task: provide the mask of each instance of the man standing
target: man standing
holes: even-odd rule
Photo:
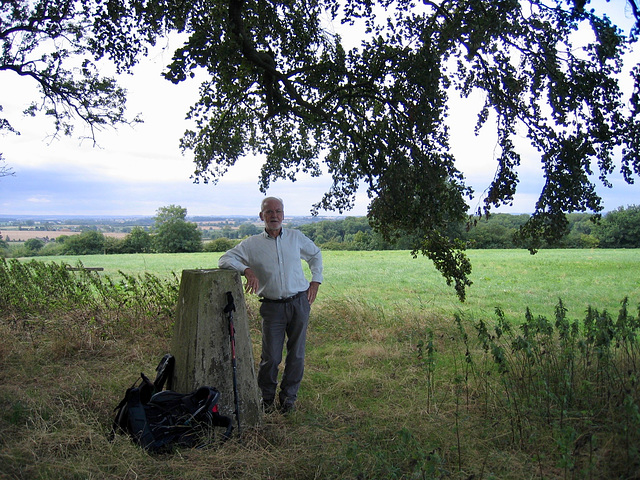
[[[285,337],[287,353],[279,394],[280,409],[284,413],[294,411],[299,387],[303,376],[306,335],[311,304],[315,300],[322,277],[322,257],[320,249],[307,237],[298,230],[283,229],[284,207],[282,200],[273,196],[262,200],[260,218],[265,224],[265,231],[245,239],[240,244],[226,252],[219,260],[219,268],[232,269],[242,273],[246,278],[245,292],[258,294],[261,298],[260,314],[262,318],[262,351],[258,374],[258,385],[262,393],[263,408],[267,411],[273,410],[276,395],[279,365],[281,361]],[[301,259],[308,263],[312,276],[310,283],[306,278],[302,268]]]

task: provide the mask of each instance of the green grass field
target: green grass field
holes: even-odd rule
[[[465,303],[460,303],[452,287],[447,286],[445,280],[425,257],[413,258],[407,251],[361,252],[324,251],[325,277],[318,303],[323,304],[337,299],[367,304],[392,311],[398,307],[445,313],[460,311],[477,316],[493,316],[494,308],[499,307],[510,315],[521,316],[527,306],[538,314],[551,315],[557,301],[560,297],[572,313],[580,317],[589,305],[616,311],[625,295],[632,299],[640,299],[640,250],[542,250],[534,256],[523,250],[472,250],[468,252],[473,268],[471,278],[474,283],[469,290]],[[67,257],[51,257],[51,261],[64,262],[74,265],[80,260],[85,267],[103,267],[105,274],[117,276],[119,270],[131,274],[147,272],[163,276],[186,269],[215,268],[220,254],[212,253],[188,254],[149,254]]]
[[[325,252],[325,280],[312,311],[304,379],[299,395],[299,410],[290,416],[268,415],[260,428],[246,431],[242,441],[199,450],[182,449],[169,455],[150,456],[121,435],[109,442],[113,409],[142,370],[150,374],[171,343],[172,317],[96,307],[23,316],[6,311],[0,320],[0,479],[195,479],[212,478],[249,480],[282,479],[386,480],[391,479],[587,479],[640,478],[640,388],[638,380],[640,315],[640,250],[543,250],[535,256],[516,250],[469,251],[474,269],[467,302],[462,304],[437,271],[425,258],[413,259],[408,252]],[[43,260],[105,268],[103,275],[118,278],[118,270],[133,275],[148,273],[168,278],[184,269],[216,267],[219,254],[202,254],[63,257]],[[260,323],[252,307],[250,323],[255,353],[259,350]],[[554,314],[559,297],[567,309],[567,319]],[[628,296],[630,315],[618,316],[622,299]],[[495,317],[496,306],[505,312],[505,322]],[[584,317],[589,305],[601,313]],[[527,306],[535,315],[525,319]],[[253,296],[246,303],[257,306]]]

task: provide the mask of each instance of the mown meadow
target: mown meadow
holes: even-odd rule
[[[636,250],[544,250],[533,256],[518,250],[470,250],[474,283],[464,304],[425,258],[413,259],[408,252],[325,252],[325,281],[313,309],[308,340],[307,365],[297,412],[286,417],[277,414],[266,416],[263,426],[237,440],[201,449],[183,449],[162,456],[149,455],[122,436],[109,440],[113,409],[141,371],[151,372],[171,343],[173,312],[181,269],[215,267],[219,254],[123,255],[46,258],[46,263],[6,261],[0,267],[0,432],[0,478],[226,478],[233,479],[620,478],[640,477],[640,401],[638,378],[640,312],[640,252]],[[248,298],[256,360],[260,332],[256,298]],[[70,272],[62,264],[104,268],[104,272]]]

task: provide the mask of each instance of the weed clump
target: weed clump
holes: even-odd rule
[[[479,400],[476,404],[484,417],[494,419],[493,428],[503,433],[499,437],[511,447],[530,453],[542,466],[544,457],[555,458],[555,465],[565,476],[574,475],[591,478],[635,477],[640,471],[640,385],[638,381],[638,367],[640,360],[640,313],[636,316],[630,314],[626,297],[617,316],[589,307],[583,321],[570,320],[562,301],[557,302],[554,320],[535,315],[527,308],[524,322],[517,327],[508,321],[500,309],[496,309],[497,320],[491,324],[481,319],[474,323],[477,343],[474,349],[461,317],[456,318],[464,349],[464,375],[459,376],[466,392],[473,391]],[[544,469],[540,467],[540,475],[544,476]]]
[[[166,320],[172,317],[177,301],[179,282],[175,274],[169,280],[162,280],[149,272],[136,276],[119,271],[120,278],[116,279],[84,268],[80,261],[75,267],[62,263],[36,261],[22,262],[15,259],[0,259],[0,309],[6,322],[21,331],[35,342],[45,333],[69,339],[69,348],[73,349],[72,344],[80,339],[97,335],[101,338],[113,337],[131,330],[144,328],[145,323],[161,320],[166,325]],[[83,330],[79,332],[70,331],[73,325],[82,326]],[[169,334],[168,327],[164,334]]]

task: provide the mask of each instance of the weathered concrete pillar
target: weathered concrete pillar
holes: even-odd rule
[[[227,291],[232,293],[236,309],[233,313],[235,332],[237,382],[241,427],[256,426],[261,422],[262,413],[245,302],[240,274],[232,270],[213,269],[209,270],[184,270],[182,274],[171,353],[176,358],[173,386],[174,390],[183,393],[188,393],[201,386],[213,386],[221,392],[219,405],[221,413],[232,417],[235,425],[234,406],[233,371],[228,317],[224,310],[227,303]]]

